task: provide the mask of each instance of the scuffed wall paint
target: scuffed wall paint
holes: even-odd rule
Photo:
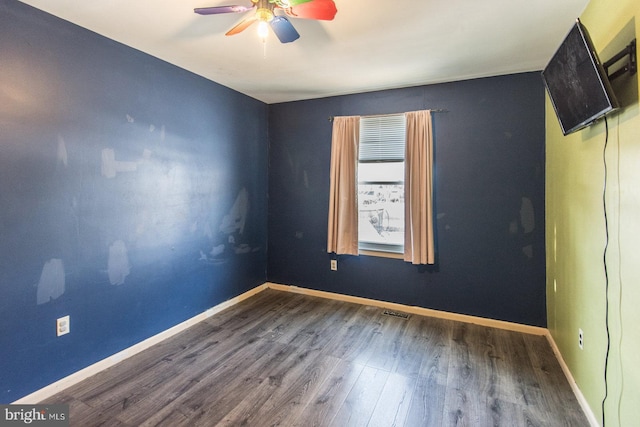
[[[267,105],[18,2],[0,2],[0,282],[0,403],[8,403],[132,345],[266,281]],[[70,334],[56,338],[55,320],[69,314],[75,326]]]
[[[270,281],[308,287],[321,290],[540,326],[546,325],[545,286],[544,208],[544,89],[538,72],[279,104],[270,106],[269,251],[268,277]],[[326,254],[331,127],[327,117],[395,113],[427,108],[447,110],[434,115],[435,153],[436,263],[434,267],[414,266],[401,260],[361,256],[339,256],[340,270],[331,272],[329,260],[334,255]]]
[[[37,305],[47,303],[60,297],[65,291],[65,276],[64,265],[61,259],[54,258],[46,262],[43,267],[37,286]]]

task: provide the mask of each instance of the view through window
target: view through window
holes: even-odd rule
[[[360,123],[360,134],[358,176],[358,202],[359,216],[358,220],[359,248],[365,250],[398,253],[404,253],[404,181],[405,165],[404,161],[405,131],[405,118],[403,114],[385,116],[363,117]]]

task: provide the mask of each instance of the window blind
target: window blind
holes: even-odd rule
[[[361,117],[360,122],[360,134],[359,157],[359,162],[388,162],[403,161],[405,156],[405,146],[406,120],[404,114],[389,115],[368,117]]]

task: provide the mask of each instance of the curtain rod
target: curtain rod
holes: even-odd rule
[[[359,117],[366,118],[380,117],[387,116],[392,116],[403,115],[407,113],[393,113],[391,114],[386,114],[366,115],[362,115]],[[449,110],[445,109],[430,109],[426,111],[429,111],[434,113],[449,112]],[[332,122],[335,116],[329,116],[328,120]]]

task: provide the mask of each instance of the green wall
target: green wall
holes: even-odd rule
[[[546,218],[548,327],[579,387],[598,421],[602,423],[602,402],[605,395],[605,357],[607,350],[606,318],[609,324],[610,345],[607,374],[608,395],[604,406],[607,426],[636,426],[640,417],[640,368],[636,365],[640,354],[640,115],[638,103],[638,74],[632,77],[624,77],[614,81],[614,89],[625,108],[608,117],[608,143],[604,151],[607,134],[604,120],[568,137],[563,136],[548,98],[546,102]],[[636,21],[640,15],[640,3],[636,0],[592,0],[581,17],[590,34],[602,60],[606,60],[638,34]],[[608,221],[608,241],[607,245],[603,196],[606,157],[606,214]],[[584,350],[578,347],[578,331],[580,327],[584,332]],[[603,261],[606,245],[606,275]]]

